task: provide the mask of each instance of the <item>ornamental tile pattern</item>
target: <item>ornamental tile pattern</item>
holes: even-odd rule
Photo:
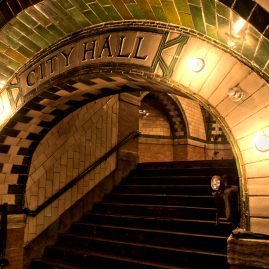
[[[252,0],[180,0],[169,1],[165,0],[148,0],[144,1],[138,0],[45,0],[1,0],[0,5],[0,25],[2,29],[0,33],[0,81],[7,82],[14,73],[37,53],[51,44],[71,33],[91,26],[112,21],[135,20],[149,20],[178,25],[204,35],[226,47],[229,38],[230,24],[242,17],[247,21],[246,35],[238,42],[234,48],[230,48],[233,53],[237,54],[251,63],[267,75],[269,75],[269,63],[268,59],[269,43],[269,13]]]

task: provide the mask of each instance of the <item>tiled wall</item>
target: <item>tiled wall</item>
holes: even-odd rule
[[[110,97],[104,98],[89,104],[71,114],[56,126],[42,141],[34,153],[27,186],[26,195],[26,203],[29,208],[33,210],[52,195],[65,185],[116,144],[117,140],[118,102],[118,95]],[[106,176],[115,168],[116,163],[115,154],[97,168],[87,175],[77,184],[35,217],[28,217],[25,230],[25,243],[34,238],[56,219],[62,213]]]
[[[141,106],[140,110],[142,110],[142,112],[140,115],[139,126],[139,130],[144,134],[150,135],[171,136],[171,131],[169,122],[166,116],[159,110],[154,107],[149,105],[150,104],[145,104]],[[145,113],[149,113],[147,114],[143,114],[143,110]]]
[[[189,160],[233,159],[234,156],[228,141],[216,140],[210,139],[218,133],[222,136],[219,137],[225,137],[219,123],[217,123],[215,119],[207,132],[205,118],[203,115],[202,109],[198,102],[189,98],[181,96],[173,96],[174,99],[172,99],[163,106],[157,103],[157,100],[149,100],[146,98],[142,100],[140,110],[139,129],[143,135],[139,139],[139,162],[166,161]],[[185,135],[177,136],[170,130],[176,127],[173,124],[174,121],[168,118],[174,116],[176,111],[171,111],[166,116],[164,111],[172,106],[172,100],[177,100],[177,106],[182,108],[181,118],[177,121],[184,121],[183,116],[185,117],[185,124],[188,129],[188,137],[185,131]]]
[[[197,138],[204,140],[206,140],[205,125],[201,110],[199,103],[187,98],[179,96],[177,96],[178,99],[184,111],[188,124],[189,132],[189,136]]]
[[[269,71],[269,66],[262,55],[265,53],[269,45],[268,37],[269,33],[268,26],[268,13],[258,5],[249,0],[223,0],[219,1],[205,0],[190,0],[172,1],[148,0],[144,1],[140,0],[114,0],[110,1],[80,0],[74,1],[58,0],[60,1],[46,0],[42,1],[36,0],[31,0],[32,4],[37,4],[32,6],[28,1],[4,1],[1,8],[0,25],[4,27],[0,34],[0,57],[2,64],[0,67],[0,81],[6,82],[12,75],[17,70],[38,52],[59,39],[66,35],[84,28],[90,26],[111,21],[132,20],[150,20],[179,25],[190,29],[217,41],[227,47],[227,41],[230,21],[236,21],[238,18],[237,12],[255,26],[248,24],[248,28],[247,37],[239,41],[239,45],[232,50],[250,62],[254,61],[255,64],[268,75]],[[249,46],[248,40],[252,40],[253,46]],[[8,22],[15,14],[19,15]],[[229,8],[232,7],[236,12]]]

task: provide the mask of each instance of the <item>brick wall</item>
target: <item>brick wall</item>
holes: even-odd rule
[[[34,153],[30,170],[26,193],[26,203],[27,207],[33,210],[58,190],[65,185],[111,148],[117,142],[118,100],[118,96],[104,98],[83,107],[68,116],[53,129],[42,141]],[[39,234],[62,214],[69,207],[98,183],[103,178],[109,174],[116,167],[116,155],[114,155],[86,176],[80,182],[54,202],[43,211],[35,217],[28,217],[26,222],[25,235],[25,243],[29,242]]]

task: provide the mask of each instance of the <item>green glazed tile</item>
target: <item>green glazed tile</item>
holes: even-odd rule
[[[225,17],[226,19],[230,19],[230,9],[225,5],[218,1],[216,1],[216,8],[217,14],[219,14],[221,16]]]
[[[50,43],[37,33],[33,34],[35,35],[31,35],[31,40],[35,42],[36,44],[42,48],[44,48],[50,44]]]
[[[122,17],[123,18],[127,20],[132,19],[133,19],[133,16],[132,15],[125,5],[122,0],[110,0],[113,5],[117,11]]]
[[[27,37],[25,36],[21,36],[18,41],[24,46],[30,50],[36,53],[37,52],[41,49],[39,46],[38,46]]]
[[[75,6],[68,0],[57,0],[57,1],[59,4],[60,5],[65,9],[67,9],[67,10],[72,8]]]
[[[250,32],[259,39],[260,39],[262,35],[261,34],[256,28],[251,25],[249,25],[248,30]]]
[[[229,20],[228,20],[221,16],[217,16],[218,28],[218,40],[224,44],[227,45],[228,40],[228,36],[227,33],[229,33],[229,22],[230,24]]]
[[[143,12],[141,12],[141,10],[138,5],[134,4],[126,4],[126,5],[131,13],[135,19],[146,19],[146,18]]]
[[[162,0],[148,0],[149,4],[152,6],[161,6],[161,2],[160,1]]]
[[[180,12],[190,13],[189,6],[187,0],[175,0],[174,3],[175,1],[175,5],[179,13]]]
[[[205,27],[203,19],[202,9],[199,7],[192,5],[190,5],[191,14],[192,14],[193,21],[195,28],[197,31],[206,34]]]
[[[217,40],[218,38],[217,31],[216,27],[208,24],[206,24],[206,29],[207,35],[211,37],[212,38]]]
[[[0,52],[0,61],[4,63],[6,63],[10,58],[6,56],[8,55],[5,54]]]
[[[14,70],[14,71],[20,68],[21,66],[21,64],[17,63],[19,62],[14,61],[11,59],[10,58],[7,62],[7,66]]]
[[[160,21],[167,22],[167,19],[163,10],[162,7],[158,6],[151,6],[152,9],[157,20]]]
[[[10,25],[6,25],[8,26],[4,27],[4,32],[11,36],[13,38],[17,39],[21,37],[22,35],[23,34],[14,27]]]
[[[77,23],[74,24],[69,22],[73,20],[71,20],[71,16],[68,16],[67,18],[59,23],[58,26],[64,33],[68,34],[74,32],[72,31],[76,31],[79,27]]]
[[[70,0],[71,3],[72,1],[72,5],[77,7],[80,11],[85,11],[89,9],[88,7],[83,0]]]
[[[204,13],[205,21],[206,23],[211,25],[216,26],[215,4],[215,0],[202,0],[203,11]]]
[[[33,33],[33,32],[32,28],[30,28],[25,24],[19,20],[17,19],[16,19],[12,21],[12,25],[21,32],[25,34],[23,35],[29,35]]]
[[[14,70],[11,69],[6,66],[5,63],[1,63],[0,61],[0,73],[4,75],[9,77],[13,75],[14,71]]]
[[[18,14],[18,19],[20,20],[29,27],[31,28],[36,26],[39,23],[35,20],[25,12],[22,12]]]
[[[239,53],[239,54],[243,54],[242,53],[243,42],[242,41],[238,41],[233,49],[235,51]]]
[[[0,40],[9,46],[14,49],[17,49],[20,45],[16,40],[8,35],[6,35],[6,34],[2,32],[2,34],[0,31]]]
[[[136,1],[134,0],[124,0],[122,1],[126,4],[136,4]]]
[[[106,5],[111,5],[111,2],[108,0],[98,0],[99,4],[103,6]]]
[[[87,19],[85,17],[77,8],[74,8],[69,10],[69,13],[74,19],[80,27],[81,28],[83,28],[91,25]]]
[[[109,5],[110,6],[105,6],[103,7],[106,12],[110,17],[111,19],[116,21],[118,20],[122,20],[122,18],[119,14],[115,9],[113,6]]]
[[[145,15],[146,19],[155,20],[155,17],[149,4],[148,1],[144,0],[136,0],[138,7],[139,5],[140,10],[142,10]]]
[[[2,42],[1,43],[1,39],[0,40],[0,53],[3,53],[7,50],[8,46]],[[1,38],[1,35],[0,37]]]
[[[90,5],[91,9],[97,14],[102,22],[105,22],[110,20],[109,16],[107,14],[101,6],[97,3],[93,3],[91,4]]]
[[[255,55],[254,60],[255,63],[263,69],[268,61],[269,55],[269,40],[262,38],[260,42]]]
[[[57,38],[53,35],[45,28],[41,25],[39,25],[35,27],[35,31],[38,33],[46,40],[50,43],[54,43],[52,42],[56,41]]]
[[[35,8],[32,6],[27,9],[27,13],[37,21],[44,26],[46,26],[50,24],[51,23],[49,19],[47,18],[40,12]]]
[[[179,13],[181,22],[183,26],[193,29],[194,29],[194,25],[192,20],[192,16],[189,14],[183,13]]]
[[[23,46],[21,46],[16,50],[19,52],[24,56],[29,59],[30,58],[34,56],[35,54],[36,53]]]
[[[196,6],[201,6],[201,1],[199,0],[188,0],[189,4],[198,5]]]
[[[253,57],[254,57],[255,51],[258,44],[259,39],[256,36],[249,32],[246,36],[245,41],[243,44],[243,47],[242,52],[243,56],[244,56],[251,61],[252,61]]]
[[[10,48],[6,50],[5,54],[9,57],[15,61],[20,62],[18,63],[24,64],[27,60],[27,58],[19,53],[19,52]]]
[[[176,9],[173,3],[173,2],[167,0],[163,0],[162,3],[163,8],[169,23],[180,24],[180,19]]]
[[[65,35],[63,31],[58,27],[54,24],[52,24],[47,27],[47,28],[52,34],[58,38],[63,37]]]
[[[92,10],[87,10],[89,11],[83,12],[83,13],[86,18],[91,22],[89,23],[96,24],[97,24],[101,22],[100,18],[96,16]]]

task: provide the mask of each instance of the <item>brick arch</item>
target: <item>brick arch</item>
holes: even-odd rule
[[[155,69],[151,70],[137,65],[123,64],[116,62],[105,65],[98,64],[82,70],[77,74],[78,70],[73,70],[55,79],[50,79],[45,86],[40,85],[27,95],[18,105],[19,111],[14,110],[13,116],[4,127],[0,135],[2,143],[1,148],[3,162],[0,166],[2,181],[5,185],[7,192],[6,196],[15,197],[11,209],[18,213],[21,208],[25,182],[27,178],[28,161],[30,162],[32,149],[29,145],[35,146],[38,142],[38,138],[42,138],[42,132],[46,133],[45,127],[39,126],[40,118],[30,115],[35,115],[39,113],[38,105],[45,105],[46,117],[55,117],[55,122],[65,115],[65,111],[79,102],[86,102],[102,95],[111,94],[120,89],[124,91],[133,90],[156,90],[174,93],[182,91],[197,99],[213,112],[227,131],[230,140],[235,149],[236,154],[239,159],[239,167],[242,174],[243,201],[247,205],[247,190],[248,186],[244,180],[251,179],[247,182],[254,182],[250,204],[254,212],[252,216],[253,220],[259,222],[258,217],[264,223],[268,222],[261,217],[267,214],[261,203],[257,206],[258,196],[263,195],[266,203],[268,203],[268,194],[263,192],[261,183],[256,181],[256,177],[264,179],[267,175],[268,160],[266,155],[255,155],[252,139],[261,128],[268,128],[268,83],[267,68],[264,63],[266,57],[261,59],[262,68],[248,65],[233,51],[228,50],[225,46],[221,47],[217,41],[206,42],[203,35],[196,36],[197,32],[169,24],[157,23],[158,31],[171,30],[172,34],[164,34],[167,47],[163,47],[164,51],[159,53],[161,60],[155,65]],[[210,71],[190,76],[186,75],[183,63],[186,59],[180,58],[177,50],[174,56],[169,48],[180,40],[180,35],[184,29],[190,40],[190,46],[184,51],[184,55],[194,48],[196,52],[204,48],[203,56],[208,57],[214,51],[217,56],[217,60],[210,62],[207,67]],[[110,87],[114,83],[108,82],[106,86],[92,86],[93,91],[88,95],[85,91],[91,87],[91,83],[98,83],[101,72],[112,75],[117,74],[119,84],[112,89]],[[233,103],[227,96],[228,88],[238,86],[244,90],[244,99],[238,103]],[[95,33],[102,30],[108,31],[105,27],[117,27],[125,23],[120,23],[100,25],[94,29]],[[126,26],[134,27],[141,30],[141,21],[126,22]],[[79,97],[66,99],[61,95],[66,91],[72,96],[76,95],[78,89]],[[10,87],[17,91],[16,79],[11,81]],[[76,81],[75,75],[82,78],[86,76],[86,81]],[[143,30],[146,25],[152,27],[152,22],[143,22]],[[74,90],[73,88],[76,83],[84,87]],[[65,81],[67,75],[75,78],[69,80]],[[62,43],[56,43],[54,48],[60,47]],[[259,42],[266,49],[266,42]],[[29,115],[28,101],[31,107]],[[34,104],[30,104],[32,100],[36,100]],[[67,37],[63,42],[69,42]],[[48,48],[44,53],[50,53]],[[256,192],[258,184],[260,189]],[[35,59],[31,59],[33,65]],[[84,91],[85,95],[79,95]],[[252,159],[258,157],[258,161]],[[58,104],[59,99],[63,102]],[[84,70],[88,72],[85,76]],[[164,55],[169,56],[164,59]]]
[[[165,93],[161,93],[156,92],[152,93],[147,93],[142,95],[140,101],[142,102],[145,97],[149,94],[152,94],[156,99],[159,103],[168,119],[173,138],[184,138],[188,136],[188,126],[185,115],[184,116],[184,111],[180,109],[179,105],[174,101],[172,97]]]
[[[64,80],[60,79],[51,86],[44,87],[44,90],[25,103],[23,107],[14,115],[0,132],[1,139],[0,146],[0,152],[3,160],[0,164],[1,176],[6,178],[7,194],[3,196],[3,202],[9,202],[9,211],[12,213],[21,213],[24,205],[24,194],[31,162],[32,155],[40,142],[52,128],[70,114],[79,108],[87,104],[103,97],[124,92],[152,90],[153,91],[166,91],[170,87],[164,87],[146,78],[140,78],[130,74],[123,75],[121,72],[109,73],[94,73],[95,68],[85,70],[86,75],[81,74],[71,79],[67,78]]]
[[[210,40],[218,45],[223,46],[231,53],[238,56],[247,63],[253,66],[268,78],[268,68],[267,61],[261,56],[268,47],[268,38],[269,34],[268,27],[268,12],[259,5],[250,0],[247,4],[237,0],[203,1],[199,4],[188,3],[178,4],[174,1],[167,3],[155,3],[139,1],[135,4],[112,0],[110,4],[88,3],[83,1],[77,2],[58,4],[51,0],[30,0],[26,1],[18,0],[4,0],[0,2],[1,8],[0,24],[1,44],[1,60],[0,81],[5,84],[22,66],[32,60],[35,55],[47,49],[47,47],[75,32],[87,28],[117,21],[140,21],[140,25],[144,25],[146,21],[161,23],[166,23],[182,27],[187,30]],[[227,43],[230,23],[237,20],[240,16],[248,22],[247,36],[241,41],[237,48],[228,48]],[[247,40],[251,40],[255,49],[250,49]]]

